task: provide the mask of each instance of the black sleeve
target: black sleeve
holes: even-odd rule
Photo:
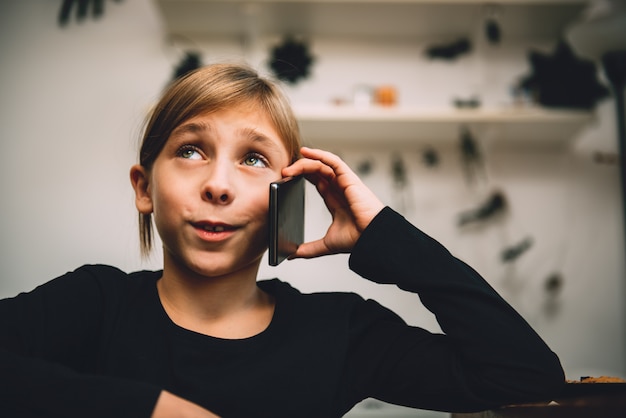
[[[509,403],[549,400],[561,390],[566,380],[558,358],[519,314],[495,292],[477,272],[453,256],[442,246],[389,208],[385,208],[370,224],[356,245],[350,258],[350,268],[370,280],[380,283],[392,283],[404,290],[418,294],[424,306],[434,313],[444,334],[440,335],[406,325],[394,314],[372,301],[366,301],[354,315],[353,344],[354,350],[351,354],[354,364],[361,364],[354,378],[359,382],[369,382],[367,387],[361,387],[362,395],[374,397],[393,403],[427,409],[450,411],[478,411]]]
[[[67,274],[41,286],[30,292],[0,301],[0,415],[20,417],[150,417],[161,389],[151,385],[103,376],[98,373],[98,356],[104,318],[114,312],[121,279],[111,280],[124,274],[118,270],[103,266],[88,266]]]

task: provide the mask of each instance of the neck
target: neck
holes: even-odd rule
[[[175,263],[165,261],[163,275],[157,284],[162,305],[173,322],[184,328],[204,334],[222,338],[246,338],[257,334],[265,329],[271,321],[274,306],[273,299],[255,284],[260,260],[241,270],[224,275],[207,277],[187,270],[178,268]]]

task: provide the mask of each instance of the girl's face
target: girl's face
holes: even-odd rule
[[[257,268],[261,258],[267,247],[267,230],[269,183],[281,178],[281,170],[290,163],[287,151],[268,115],[252,106],[240,106],[233,109],[223,110],[194,117],[181,124],[172,133],[147,176],[148,210],[152,211],[164,248],[165,266],[175,266],[205,276],[219,276],[250,268]]]

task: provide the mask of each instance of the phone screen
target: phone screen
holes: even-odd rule
[[[274,266],[278,265],[297,250],[298,246],[304,242],[304,201],[305,179],[300,176],[286,178],[270,184],[269,213],[269,265]]]

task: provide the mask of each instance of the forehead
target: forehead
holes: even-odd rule
[[[240,105],[234,107],[201,113],[190,118],[178,125],[171,133],[170,140],[196,134],[198,135],[217,136],[228,134],[224,139],[241,140],[251,141],[289,154],[285,142],[269,114],[261,106],[247,105]]]

